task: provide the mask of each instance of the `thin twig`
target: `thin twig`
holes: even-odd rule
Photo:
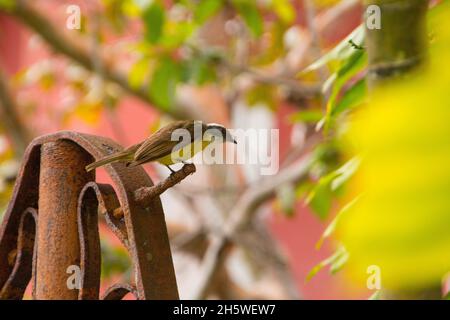
[[[149,187],[142,187],[134,191],[134,200],[142,206],[144,207],[148,207],[153,199],[180,182],[188,176],[194,173],[196,169],[194,164],[185,164],[181,169],[173,173],[167,178],[156,185]],[[120,206],[113,210],[113,216],[118,219],[121,219],[124,215],[122,208]]]
[[[148,187],[142,187],[134,191],[134,195],[135,201],[145,206],[154,198],[162,194],[163,192],[172,187],[180,182],[188,176],[194,173],[196,169],[194,164],[185,164],[181,169],[173,173],[166,179],[154,186]]]

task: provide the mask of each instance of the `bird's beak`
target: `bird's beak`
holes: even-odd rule
[[[237,142],[234,138],[233,136],[229,135],[228,135],[226,139],[227,142],[231,142],[232,143],[237,144]]]
[[[235,144],[237,144],[237,142],[231,133],[227,130],[226,137],[226,141],[231,142]]]

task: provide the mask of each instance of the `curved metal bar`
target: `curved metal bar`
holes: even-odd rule
[[[101,256],[100,241],[98,227],[98,211],[99,201],[102,197],[99,188],[96,184],[91,182],[85,185],[80,194],[78,202],[77,218],[78,226],[78,232],[80,244],[80,267],[81,271],[80,288],[78,294],[78,300],[98,300],[99,294],[101,267]]]
[[[99,297],[101,262],[101,253],[98,226],[98,211],[104,213],[109,226],[116,235],[129,250],[125,224],[123,221],[114,217],[111,213],[119,204],[116,194],[112,186],[105,184],[98,184],[94,182],[90,182],[85,185],[80,194],[78,202],[78,212],[77,216],[78,222],[78,231],[80,243],[80,256],[81,284],[78,296],[80,301],[88,299],[92,300],[100,298]]]
[[[10,252],[9,257],[9,264],[13,264],[13,268],[9,277],[0,292],[0,299],[21,299],[24,293],[32,275],[33,266],[35,265],[35,240],[37,216],[37,210],[33,208],[27,208],[23,213],[20,220],[17,245],[17,249]]]
[[[135,287],[129,284],[115,284],[107,289],[103,295],[101,299],[102,300],[122,300],[128,293],[132,293],[135,297],[138,300],[138,296]]]
[[[30,145],[27,150],[24,156],[22,166],[18,174],[13,192],[12,198],[6,211],[0,229],[0,288],[3,288],[13,271],[13,266],[8,263],[8,257],[10,253],[17,248],[19,228],[20,220],[23,212],[29,207],[38,208],[38,187],[39,181],[40,145]]]
[[[105,167],[115,186],[123,214],[123,220],[128,240],[128,246],[134,270],[137,298],[142,299],[178,299],[178,293],[164,215],[159,197],[154,198],[143,206],[136,202],[133,196],[135,191],[140,188],[153,186],[152,181],[141,167],[128,168],[122,163],[116,163]],[[21,213],[28,207],[37,207],[39,178],[40,154],[40,145],[61,140],[68,140],[74,142],[95,159],[99,159],[114,152],[122,150],[121,146],[106,138],[73,132],[64,131],[54,134],[43,136],[36,139],[30,144],[25,153],[24,160],[14,187],[13,196],[10,202],[0,229],[0,287],[4,287],[14,268],[8,264],[8,254],[16,247]],[[112,219],[107,215],[107,221]]]

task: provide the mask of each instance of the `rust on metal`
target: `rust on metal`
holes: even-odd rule
[[[127,284],[116,284],[107,289],[101,299],[104,300],[119,300],[123,299],[126,295],[130,293],[134,296],[137,297],[136,289],[134,286]]]
[[[169,188],[177,184],[191,174],[195,173],[196,169],[195,164],[185,164],[180,170],[173,173],[166,179],[162,181],[156,185],[149,187],[142,187],[138,189],[133,192],[133,198],[137,204],[141,206],[146,207],[150,205],[153,198],[158,197],[165,191]],[[123,216],[122,207],[117,207],[113,212],[113,216],[119,219]]]
[[[21,214],[20,219],[17,242],[17,249],[14,250],[15,254],[12,271],[6,282],[3,286],[0,292],[0,299],[18,299],[22,298],[25,289],[32,276],[33,264],[35,260],[35,238],[37,215],[37,211],[32,208],[28,208]]]
[[[13,249],[8,255],[8,264],[9,266],[13,266],[15,263],[17,255],[17,249]]]
[[[98,299],[100,278],[100,250],[97,220],[98,213],[103,214],[107,224],[128,250],[133,267],[134,280],[132,284],[117,285],[110,288],[104,296],[108,299],[120,299],[130,291],[138,299],[178,299],[178,293],[164,215],[158,195],[184,177],[193,169],[184,168],[177,178],[172,177],[156,186],[141,167],[127,168],[123,163],[116,163],[105,167],[115,186],[96,184],[93,176],[83,171],[85,165],[93,159],[97,160],[123,148],[107,138],[72,132],[60,132],[36,138],[27,148],[11,199],[0,228],[0,299],[21,299],[29,281],[33,278],[33,296],[38,299]],[[81,290],[67,288],[67,269],[71,263],[79,265],[81,270]],[[147,194],[144,201],[136,201],[136,190]]]
[[[41,300],[64,299],[77,299],[78,292],[67,286],[68,270],[69,266],[80,266],[80,248],[78,239],[77,212],[78,196],[86,183],[94,180],[94,174],[86,172],[83,168],[94,159],[75,143],[70,140],[60,140],[44,143],[41,147],[41,155],[38,204],[39,212],[39,221],[37,231],[37,250],[38,254],[36,266],[36,286],[35,290],[36,298]]]

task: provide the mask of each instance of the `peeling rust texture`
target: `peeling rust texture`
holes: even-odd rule
[[[159,197],[154,197],[143,204],[137,203],[134,196],[137,189],[153,187],[152,181],[141,167],[128,168],[122,163],[111,164],[105,167],[115,187],[95,183],[93,174],[88,174],[84,169],[85,164],[122,149],[119,145],[106,138],[72,132],[60,132],[36,138],[27,149],[10,202],[0,229],[0,299],[20,299],[29,281],[33,278],[33,296],[38,299],[98,299],[100,278],[100,250],[97,221],[98,212],[104,215],[108,225],[128,250],[133,265],[134,283],[114,286],[104,295],[106,299],[120,299],[130,291],[139,299],[179,299],[164,215]],[[81,290],[67,289],[67,279],[71,275],[65,272],[71,264],[81,266]],[[113,216],[116,211],[123,212],[123,217]],[[36,220],[38,228],[35,240]]]
[[[80,248],[78,240],[77,213],[78,196],[85,184],[94,179],[94,175],[86,172],[83,167],[93,161],[92,157],[76,144],[67,140],[56,140],[58,141],[44,143],[41,147],[41,156],[39,192],[39,199],[38,203],[39,211],[37,234],[37,249],[38,253],[36,267],[36,286],[35,290],[36,298],[42,300],[65,299],[77,299],[78,291],[67,286],[68,272],[69,266],[80,266]]]

